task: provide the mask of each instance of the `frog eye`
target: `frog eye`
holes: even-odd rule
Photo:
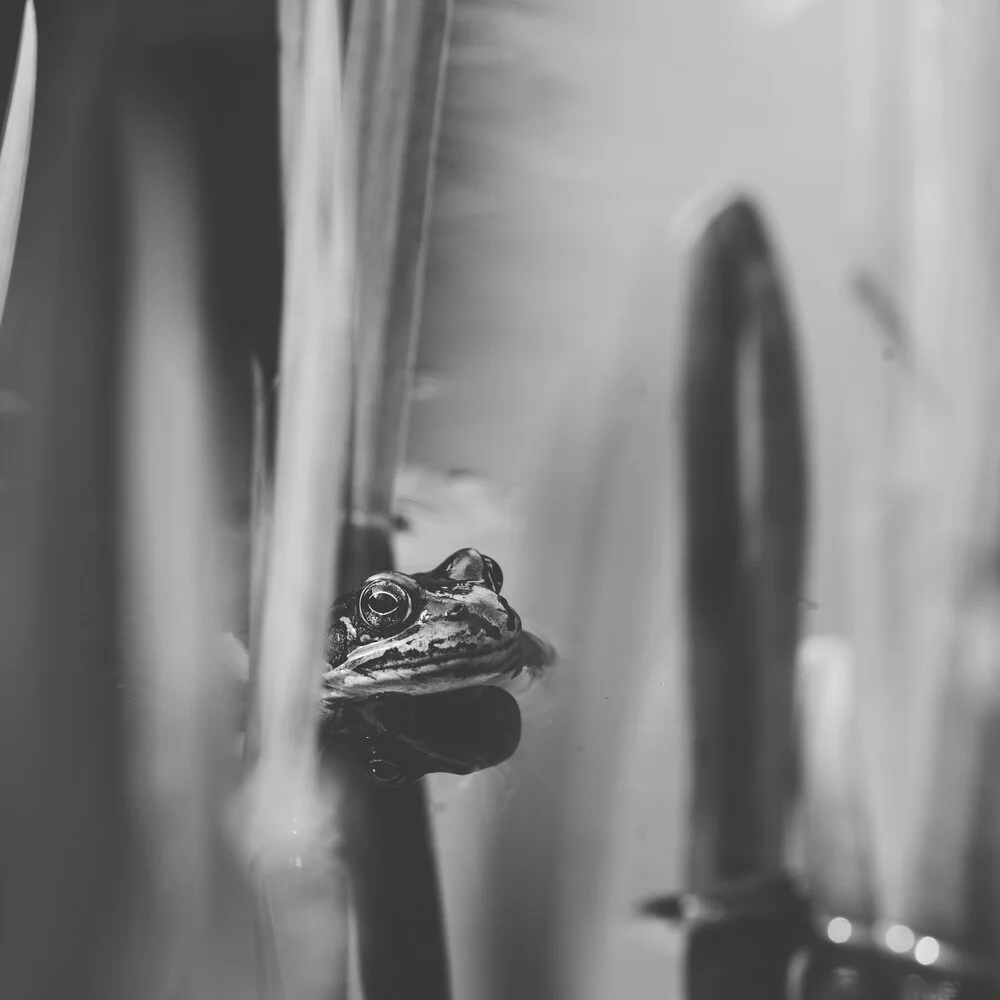
[[[503,574],[498,563],[490,557],[483,555],[472,547],[456,551],[428,575],[458,582],[482,582],[499,594],[503,584]]]
[[[363,620],[372,628],[383,633],[401,624],[409,617],[412,607],[410,596],[402,586],[393,580],[378,580],[369,583],[364,587],[359,598],[359,612]]]

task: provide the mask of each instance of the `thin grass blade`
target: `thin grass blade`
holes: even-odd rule
[[[14,77],[2,132],[0,148],[0,318],[2,318],[16,242],[28,164],[34,106],[35,82],[37,62],[37,32],[33,0],[28,0],[25,7]]]

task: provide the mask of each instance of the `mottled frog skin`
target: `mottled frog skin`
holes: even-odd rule
[[[553,662],[554,652],[546,643],[522,629],[520,617],[500,594],[504,577],[496,561],[470,548],[459,550],[432,571],[411,576],[396,572],[382,572],[369,577],[361,588],[339,599],[331,611],[325,650],[324,703],[332,703],[341,698],[365,698],[387,693],[434,694],[503,682],[527,670],[532,673]]]

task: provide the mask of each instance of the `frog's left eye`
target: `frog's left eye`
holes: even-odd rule
[[[399,584],[391,580],[378,580],[367,584],[362,591],[359,600],[359,611],[362,618],[372,629],[383,633],[396,627],[406,621],[412,611],[412,603],[408,592]]]

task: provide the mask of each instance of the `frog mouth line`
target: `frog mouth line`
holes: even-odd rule
[[[388,667],[374,666],[367,670],[360,666],[352,667],[345,663],[329,671],[324,677],[324,689],[332,694],[348,693],[364,696],[388,685],[415,692],[435,687],[433,682],[448,678],[448,687],[469,687],[484,684],[508,674],[515,677],[523,670],[535,671],[553,663],[557,655],[550,643],[524,630],[520,635],[490,648],[461,653],[454,652],[436,657],[429,656]],[[491,658],[500,659],[493,669],[479,671],[465,668]],[[518,651],[522,654],[514,659],[509,654]]]
[[[453,651],[443,652],[438,656],[431,655],[417,659],[407,660],[393,666],[385,667],[374,663],[370,668],[360,664],[354,668],[347,663],[343,665],[360,677],[376,677],[381,673],[397,675],[403,672],[407,673],[428,666],[448,666],[454,664],[474,663],[486,659],[499,656],[509,652],[517,647],[521,640],[520,636],[488,648],[476,647],[467,652]]]

